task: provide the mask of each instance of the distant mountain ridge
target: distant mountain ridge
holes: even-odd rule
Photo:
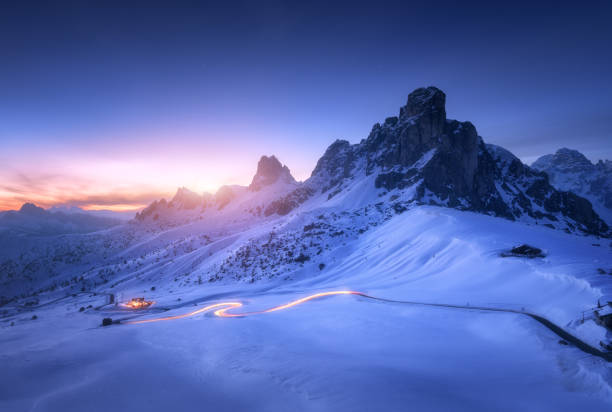
[[[105,229],[122,224],[122,219],[94,215],[77,208],[67,211],[55,209],[46,210],[31,203],[24,203],[19,211],[11,210],[13,211],[0,212],[0,234],[31,235],[43,236],[76,233],[87,233]]]
[[[549,177],[551,184],[561,190],[571,191],[589,200],[598,214],[606,220],[608,224],[612,224],[612,160],[600,160],[594,164],[578,151],[565,148],[561,148],[554,154],[544,155],[536,160],[531,167],[546,173]]]
[[[92,216],[102,217],[121,220],[122,221],[127,221],[131,219],[135,216],[136,212],[131,210],[125,211],[117,211],[106,209],[86,210],[81,208],[77,206],[53,206],[46,210],[53,213],[60,212],[67,214],[84,214]]]
[[[215,194],[205,193],[200,195],[185,188],[180,188],[169,203],[164,199],[155,201],[142,211],[136,214],[135,222],[154,222],[161,226],[176,226],[191,220],[198,220],[203,218],[202,214],[207,213],[210,219],[212,214],[223,215],[227,213],[241,215],[239,219],[247,219],[254,216],[271,215],[273,212],[265,212],[272,202],[280,198],[287,193],[300,186],[292,176],[289,169],[286,165],[282,165],[276,157],[272,156],[262,156],[258,163],[257,170],[249,186],[229,185],[220,187]]]

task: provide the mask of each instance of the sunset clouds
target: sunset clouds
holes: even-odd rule
[[[0,185],[0,210],[17,209],[24,203],[31,202],[45,208],[62,205],[77,206],[87,209],[135,210],[143,207],[155,199],[167,196],[171,193],[153,189],[144,191],[141,186],[114,185],[110,182],[96,181],[86,177],[52,174],[38,174],[32,171],[28,174],[20,172],[12,173],[3,170],[1,175],[2,181]]]
[[[188,136],[159,136],[143,138],[136,136],[130,139],[99,139],[93,142],[64,145],[48,142],[30,146],[24,143],[16,144],[4,151],[0,164],[0,210],[17,209],[25,202],[31,202],[46,208],[60,205],[81,207],[85,209],[134,210],[142,208],[156,199],[172,197],[178,188],[184,186],[196,192],[215,192],[220,186],[228,184],[248,184],[253,177],[259,157],[264,154],[275,154],[283,160],[288,159],[302,165],[302,170],[298,170],[296,177],[302,179],[307,178],[314,161],[300,156],[282,155],[283,150],[274,152],[264,146],[255,149],[256,139],[243,140],[241,144],[233,144],[229,139],[219,138],[213,143]]]

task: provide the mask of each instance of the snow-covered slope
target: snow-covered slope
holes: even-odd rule
[[[612,224],[612,160],[601,160],[594,164],[578,151],[562,148],[555,153],[543,156],[538,159],[532,164],[532,168],[545,172],[549,177],[551,184],[561,190],[571,191],[589,200],[597,212],[608,224]]]
[[[258,311],[321,291],[356,290],[381,298],[527,310],[546,316],[593,345],[607,339],[605,330],[593,322],[591,307],[610,298],[612,261],[608,244],[593,246],[593,239],[448,208],[422,206],[391,217],[372,210],[313,209],[314,221],[307,217],[281,218],[218,240],[190,241],[193,250],[181,248],[180,243],[136,262],[128,260],[108,282],[53,304],[45,304],[61,294],[41,293],[37,304],[19,309],[11,303],[5,306],[0,346],[4,359],[0,382],[0,407],[9,410],[60,410],[88,404],[90,410],[143,408],[155,411],[205,404],[216,410],[334,410],[367,411],[383,405],[390,410],[403,410],[407,404],[419,410],[516,410],[528,405],[538,410],[607,409],[612,401],[610,367],[602,360],[588,356],[576,348],[559,344],[559,337],[532,320],[517,315],[378,302],[351,296],[333,297],[277,312],[227,320],[201,314],[189,318],[145,324],[97,328],[102,317],[129,318],[132,314],[108,304],[105,293],[113,293],[120,301],[143,295],[157,303],[136,320],[179,315],[222,301],[244,302],[246,311]],[[524,241],[543,248],[548,257],[541,259],[502,258],[499,253]],[[206,269],[223,262],[219,279],[202,277]],[[88,403],[99,391],[116,394],[110,399],[101,396],[92,406]],[[192,236],[203,228],[193,225]],[[597,268],[606,268],[606,275],[599,274]],[[15,383],[27,379],[28,386]]]

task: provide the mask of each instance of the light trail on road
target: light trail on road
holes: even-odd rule
[[[335,295],[347,295],[349,294],[354,295],[367,296],[360,292],[350,291],[333,291],[329,292],[324,292],[315,294],[281,305],[264,310],[260,311],[240,313],[238,314],[227,313],[228,310],[233,309],[243,305],[235,306],[231,306],[217,310],[213,313],[217,316],[222,317],[241,317],[251,315],[266,313],[277,311],[293,307],[311,300],[323,297]]]
[[[129,324],[151,323],[161,321],[173,320],[190,317],[201,313],[216,309],[213,315],[220,317],[241,317],[272,312],[290,308],[314,299],[335,295],[357,295],[367,297],[369,297],[361,292],[351,291],[331,291],[318,293],[299,299],[293,301],[286,304],[273,307],[265,310],[239,313],[228,313],[227,311],[244,306],[241,302],[224,302],[213,304],[185,314],[165,317],[134,321],[123,322]]]
[[[228,313],[228,311],[239,308],[244,305],[240,302],[234,301],[212,304],[191,312],[179,315],[134,321],[121,322],[127,324],[138,324],[180,319],[189,317],[209,311],[214,310],[213,314],[218,317],[231,318],[244,317],[248,316],[274,312],[297,306],[312,300],[335,295],[354,295],[382,302],[415,305],[453,309],[510,313],[527,316],[535,320],[541,324],[561,338],[571,343],[584,352],[602,358],[608,362],[612,362],[612,352],[604,352],[592,346],[588,343],[570,333],[545,317],[529,312],[502,308],[434,303],[395,300],[376,297],[357,291],[342,290],[336,291],[322,292],[310,295],[290,302],[282,305],[272,307],[264,310],[238,313]]]
[[[243,306],[240,302],[224,302],[210,305],[205,307],[185,314],[172,316],[149,319],[134,321],[122,322],[128,324],[134,324],[149,323],[161,321],[173,320],[185,318],[189,317],[221,307],[227,307],[226,309]]]

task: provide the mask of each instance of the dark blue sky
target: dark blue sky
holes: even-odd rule
[[[245,184],[259,155],[275,153],[301,178],[307,177],[325,148],[337,137],[356,142],[367,136],[372,124],[398,112],[410,91],[420,86],[435,85],[446,91],[448,117],[472,121],[486,141],[504,146],[527,161],[565,146],[580,150],[593,160],[612,157],[612,11],[612,2],[504,2],[504,6],[491,6],[489,2],[333,2],[226,2],[190,2],[135,2],[82,1],[20,2],[4,7],[0,16],[0,117],[0,160],[11,164],[11,172],[35,176],[28,166],[28,155],[50,162],[49,157],[62,161],[64,152],[80,158],[94,159],[96,155],[126,159],[130,153],[151,151],[152,159],[161,151],[173,157],[167,168],[181,159],[183,147],[191,155],[200,150],[203,158],[233,155],[249,164],[248,172],[218,173],[214,182],[236,179]],[[54,165],[45,174],[62,174]],[[227,168],[235,166],[227,158]]]

